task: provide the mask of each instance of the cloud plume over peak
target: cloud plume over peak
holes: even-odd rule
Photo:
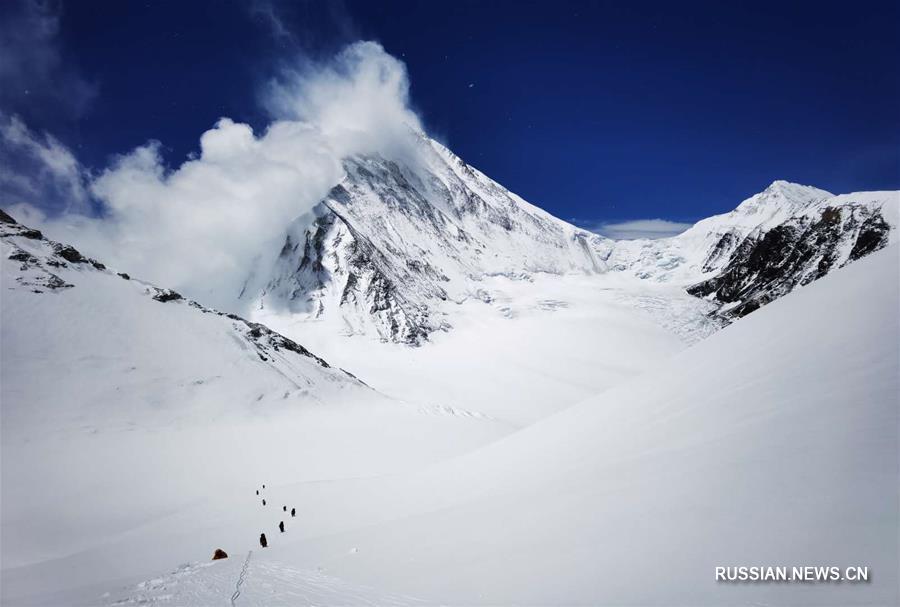
[[[40,141],[17,120],[3,133],[5,149],[12,145],[10,135],[26,133],[25,142],[43,171],[72,172],[74,182],[91,196],[101,213],[68,212],[47,216],[34,207],[47,209],[40,197],[10,199],[7,187],[0,194],[4,206],[24,201],[32,204],[12,209],[25,219],[38,222],[51,236],[76,243],[88,253],[126,271],[225,309],[241,311],[236,299],[250,276],[277,255],[288,222],[311,210],[343,177],[342,160],[350,155],[375,152],[389,154],[408,147],[412,133],[421,129],[420,121],[408,105],[409,86],[405,66],[375,43],[359,42],[348,47],[329,62],[309,63],[273,81],[264,93],[274,120],[259,134],[249,126],[224,117],[199,137],[200,153],[171,169],[164,164],[158,142],[151,142],[120,156],[94,177],[88,177],[68,151],[52,138]],[[71,157],[73,167],[60,161]]]
[[[301,67],[285,70],[280,77],[272,80],[265,91],[263,103],[276,120],[297,120],[316,125],[341,155],[381,151],[384,147],[405,143],[408,132],[422,130],[419,118],[409,107],[409,80],[405,65],[389,54],[376,42],[356,42],[347,47],[331,60],[324,63],[305,62]]]

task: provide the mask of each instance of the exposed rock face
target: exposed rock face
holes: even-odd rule
[[[886,246],[891,237],[891,226],[883,215],[881,206],[849,201],[844,204],[815,207],[766,231],[757,230],[743,239],[721,271],[715,276],[687,288],[688,292],[697,296],[706,297],[723,304],[722,314],[731,318],[741,317],[786,294],[796,287],[808,284],[834,270]]]
[[[151,297],[155,300],[164,303],[171,301],[177,301],[183,299],[182,295],[170,289],[158,289],[156,293]]]
[[[61,268],[67,268],[70,264],[85,264],[101,271],[106,267],[95,260],[85,257],[74,248],[44,239],[40,231],[29,228],[18,223],[8,214],[0,210],[0,237],[8,241],[6,258],[12,261],[20,262],[19,272],[15,279],[17,283],[26,287],[35,293],[53,292],[74,287],[55,273]],[[39,246],[46,245],[46,255],[39,257],[31,252],[25,250],[13,242],[14,237],[33,241]]]
[[[212,560],[216,560],[227,559],[228,557],[227,553],[224,550],[217,548],[214,553]]]
[[[286,305],[294,312],[321,319],[332,308],[351,320],[353,328],[361,332],[370,327],[385,340],[417,344],[432,331],[441,329],[441,320],[433,317],[429,300],[446,300],[447,294],[439,285],[440,277],[436,277],[425,264],[414,260],[403,260],[398,266],[390,254],[386,254],[331,206],[336,201],[330,200],[316,208],[316,217],[301,236],[287,236],[279,261],[284,270],[282,276],[269,283],[266,292],[268,301],[277,298],[273,305]],[[332,194],[340,197],[343,193],[340,186]]]

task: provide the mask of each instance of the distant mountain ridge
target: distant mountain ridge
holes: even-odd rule
[[[279,257],[272,269],[261,268],[240,295],[254,309],[295,316],[302,320],[336,320],[345,334],[371,334],[383,340],[414,345],[424,342],[432,332],[452,328],[452,306],[471,298],[490,301],[493,295],[480,284],[484,277],[500,275],[527,281],[535,272],[555,274],[621,272],[650,281],[683,285],[690,293],[719,304],[722,318],[736,318],[793,289],[886,245],[896,234],[898,192],[857,193],[838,196],[817,188],[779,181],[741,203],[733,212],[704,219],[679,236],[657,240],[615,241],[571,225],[527,202],[466,163],[441,144],[420,135],[413,161],[392,160],[376,155],[352,157],[344,162],[345,178],[311,212],[290,224]]]
[[[350,157],[343,161],[344,177],[313,209],[285,226],[284,240],[273,264],[254,268],[239,295],[240,305],[253,318],[265,323],[274,316],[329,323],[335,334],[373,336],[385,342],[421,345],[435,332],[452,330],[456,306],[472,299],[490,304],[501,295],[486,284],[493,276],[528,282],[538,274],[616,274],[646,282],[647,289],[659,283],[678,286],[716,306],[714,325],[722,325],[895,241],[900,213],[900,192],[862,192],[838,195],[810,186],[776,181],[729,212],[703,219],[681,234],[664,239],[613,240],[569,224],[522,199],[465,162],[438,142],[420,134],[413,136],[412,150],[391,159],[377,154]],[[42,280],[56,280],[51,271]]]

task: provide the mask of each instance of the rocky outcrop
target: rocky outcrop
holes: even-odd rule
[[[707,298],[722,304],[721,314],[728,318],[737,318],[745,315],[801,286],[805,285],[846,264],[886,246],[890,238],[891,228],[878,206],[850,202],[842,205],[828,205],[810,210],[798,217],[793,217],[767,230],[759,229],[746,236],[735,249],[721,271],[713,277],[688,287],[687,291],[695,296]]]

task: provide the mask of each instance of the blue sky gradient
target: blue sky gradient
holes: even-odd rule
[[[263,128],[269,121],[259,99],[259,88],[282,67],[307,57],[325,58],[355,39],[376,40],[408,66],[413,104],[429,130],[470,163],[534,203],[559,216],[592,225],[635,219],[663,218],[683,223],[726,210],[780,178],[839,192],[900,188],[900,41],[900,3],[894,2],[365,2],[229,2],[218,0],[183,2],[95,2],[52,4],[55,31],[30,32],[21,19],[29,4],[11,1],[0,7],[0,50],[8,59],[0,71],[0,111],[18,116],[34,130],[51,132],[88,167],[99,171],[110,159],[152,139],[160,141],[166,162],[176,165],[198,148],[198,136],[224,115]]]

